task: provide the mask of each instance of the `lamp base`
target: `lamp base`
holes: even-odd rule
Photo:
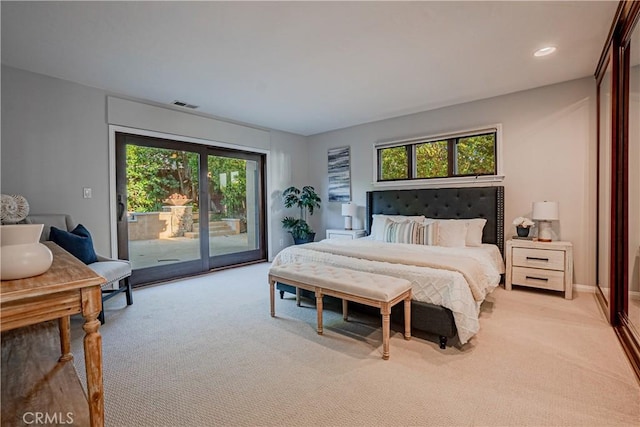
[[[541,242],[552,242],[551,222],[543,220],[539,222],[538,241]]]
[[[352,230],[352,217],[350,216],[345,216],[345,230]]]

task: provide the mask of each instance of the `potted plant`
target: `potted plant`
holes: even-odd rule
[[[284,204],[286,208],[297,207],[300,209],[300,218],[286,217],[282,219],[283,228],[291,233],[295,244],[300,244],[314,241],[315,233],[311,228],[306,221],[307,217],[307,213],[312,216],[315,208],[320,208],[320,204],[321,200],[312,186],[304,186],[301,190],[292,186],[283,191]]]
[[[527,237],[529,234],[529,228],[535,224],[533,221],[528,218],[524,217],[518,217],[512,222],[516,227],[518,237]]]

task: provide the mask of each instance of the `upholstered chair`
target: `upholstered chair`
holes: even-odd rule
[[[132,270],[130,262],[126,260],[113,259],[97,254],[97,261],[86,265],[98,274],[106,279],[106,283],[102,287],[102,297],[103,303],[114,296],[125,291],[127,305],[131,305],[133,302],[131,285],[129,280]],[[52,226],[64,231],[71,231],[76,227],[70,215],[64,214],[29,214],[24,222],[32,224],[44,224],[43,230],[40,240],[45,241],[49,240],[50,230]],[[105,323],[104,307],[99,316],[101,323]]]

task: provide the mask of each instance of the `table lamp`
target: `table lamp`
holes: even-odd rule
[[[342,204],[342,214],[345,218],[345,230],[352,230],[352,219],[357,213],[357,205],[351,202]]]
[[[559,220],[559,212],[558,203],[556,202],[542,201],[544,202],[533,202],[532,215],[533,219],[539,221],[538,230],[538,241],[545,242],[552,242],[551,221],[555,220]]]

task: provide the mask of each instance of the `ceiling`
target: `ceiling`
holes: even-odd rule
[[[614,1],[542,2],[82,2],[1,2],[2,64],[72,81],[120,94],[164,104],[178,100],[199,106],[197,112],[255,125],[307,135],[494,96],[593,75],[618,3]],[[533,51],[550,44],[558,47],[554,54],[535,59]]]

